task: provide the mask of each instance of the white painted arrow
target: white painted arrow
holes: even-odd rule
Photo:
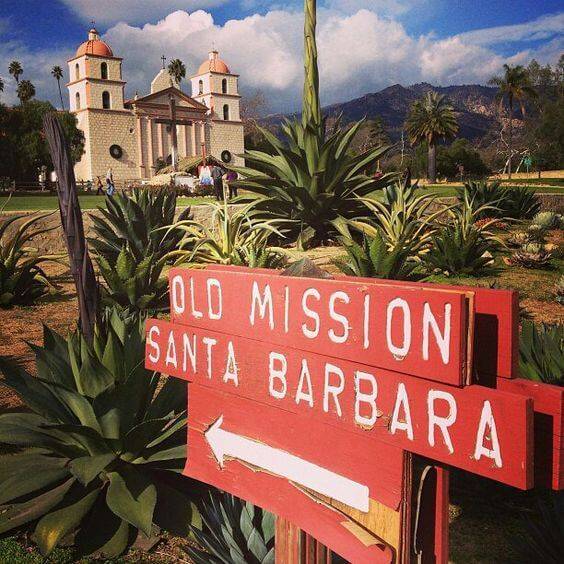
[[[369,488],[354,481],[284,451],[225,430],[221,427],[223,423],[223,414],[205,431],[205,436],[219,464],[223,467],[225,457],[234,458],[247,463],[296,483],[346,504],[363,512],[369,512]]]

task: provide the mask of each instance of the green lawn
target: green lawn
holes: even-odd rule
[[[456,186],[462,186],[462,184],[454,184],[444,185],[436,184],[434,185],[428,185],[420,188],[422,192],[431,192],[441,197],[448,197],[456,195]],[[532,190],[541,193],[564,194],[564,185],[544,186],[537,186],[533,184],[525,186],[516,186],[518,187]],[[504,183],[504,186],[508,187],[513,185],[508,183]]]
[[[58,201],[56,195],[48,194],[50,195],[29,195],[21,196],[15,195],[8,201],[4,211],[33,211],[37,210],[46,211],[58,209]],[[80,194],[79,199],[82,210],[91,210],[100,207],[105,207],[105,197],[101,196]],[[214,199],[207,197],[178,197],[178,205],[183,206],[203,204],[212,202]],[[7,199],[4,197],[0,197],[0,210]]]

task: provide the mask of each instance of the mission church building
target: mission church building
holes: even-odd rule
[[[77,116],[78,126],[85,135],[85,147],[81,160],[75,164],[76,180],[95,180],[98,175],[103,180],[109,167],[113,170],[114,180],[148,179],[155,175],[155,166],[159,158],[168,162],[183,157],[210,155],[228,164],[242,165],[243,161],[240,156],[244,151],[244,136],[240,113],[240,96],[238,90],[238,75],[232,73],[226,63],[220,59],[216,50],[211,51],[208,58],[190,79],[192,97],[181,91],[167,69],[162,68],[152,82],[150,94],[124,100],[125,83],[122,73],[122,58],[114,56],[112,49],[101,39],[95,28],[89,30],[88,39],[79,46],[74,57],[68,61],[70,80],[68,84],[71,111]],[[178,155],[173,155],[173,122],[175,123]]]

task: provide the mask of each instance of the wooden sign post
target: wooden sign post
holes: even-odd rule
[[[481,385],[477,367],[489,366],[494,380],[512,381],[515,349],[512,344],[502,353],[482,341],[495,338],[493,327],[515,327],[514,294],[498,291],[494,301],[483,290],[367,280],[344,277],[330,280],[284,277],[270,271],[223,267],[202,270],[172,269],[170,273],[171,321],[151,319],[147,322],[146,367],[189,382],[186,475],[215,486],[272,511],[278,516],[277,553],[279,562],[328,562],[331,550],[352,563],[377,562],[446,561],[448,557],[448,466],[454,466],[525,490],[534,486],[533,443],[536,409],[562,414],[562,395],[544,403],[526,387]],[[562,461],[560,435],[548,438],[555,460]],[[498,323],[488,325],[484,317],[498,315]]]

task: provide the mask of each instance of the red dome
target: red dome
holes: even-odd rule
[[[209,56],[209,59],[203,62],[200,66],[198,70],[197,74],[205,74],[209,72],[214,72],[226,74],[229,74],[230,72],[229,68],[225,62],[218,57],[218,51],[212,51]]]
[[[113,53],[110,47],[105,42],[101,40],[99,35],[96,29],[92,28],[89,32],[87,41],[83,42],[78,48],[75,56],[78,57],[87,54],[109,57],[113,57]]]

